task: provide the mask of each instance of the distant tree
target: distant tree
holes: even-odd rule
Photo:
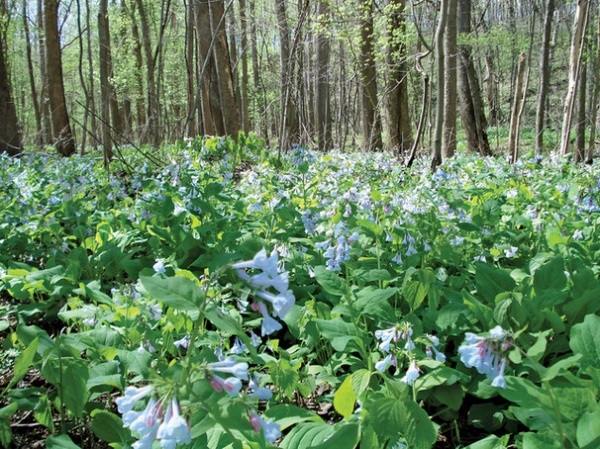
[[[0,152],[5,152],[11,155],[16,155],[20,154],[22,147],[21,133],[19,127],[15,106],[13,99],[12,90],[9,79],[5,55],[5,49],[6,43],[4,37],[4,30],[0,30],[0,118],[0,148]],[[3,6],[0,6],[0,20],[4,13]]]
[[[549,89],[549,85],[551,72],[551,67],[549,55],[550,55],[552,28],[555,6],[555,0],[546,0],[545,5],[545,15],[543,31],[540,66],[540,76],[538,96],[537,101],[536,124],[536,151],[541,152],[544,146],[543,141],[545,122],[546,102]]]
[[[331,150],[333,145],[331,115],[329,72],[330,58],[330,37],[328,33],[326,25],[330,16],[330,9],[328,0],[323,0],[317,2],[317,20],[319,23],[319,27],[316,39],[316,61],[317,65],[316,74],[316,95],[315,116],[317,128],[318,149],[325,152]]]
[[[388,9],[389,16],[388,35],[388,44],[386,56],[386,60],[388,71],[388,81],[384,99],[386,126],[386,150],[398,150],[401,154],[412,148],[413,140],[408,97],[409,73],[406,61],[407,52],[404,40],[404,35],[406,28],[406,0],[391,0]]]
[[[75,143],[72,135],[69,118],[67,111],[64,89],[63,73],[62,68],[62,58],[58,22],[58,12],[59,0],[44,0],[44,24],[46,68],[47,81],[51,111],[54,145],[61,156],[71,156],[75,151]]]
[[[444,78],[444,117],[442,141],[443,157],[448,158],[454,155],[457,146],[456,137],[457,107],[457,0],[448,0],[447,13],[447,21],[444,34],[444,51],[445,55]]]
[[[447,21],[449,0],[440,0],[440,12],[436,29],[434,47],[436,67],[436,88],[437,96],[436,101],[434,134],[433,143],[431,165],[432,170],[436,169],[442,162],[442,150],[445,103],[444,81],[445,79],[446,59],[444,43],[444,38]]]
[[[361,97],[363,133],[363,149],[368,151],[379,150],[383,149],[381,116],[379,112],[377,78],[377,69],[375,60],[374,45],[374,25],[373,14],[374,4],[373,0],[360,0],[360,56],[359,70],[361,81]]]

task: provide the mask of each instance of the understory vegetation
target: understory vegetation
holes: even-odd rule
[[[511,165],[499,158],[461,155],[449,159],[434,173],[418,163],[408,171],[390,154],[315,153],[299,147],[278,157],[251,135],[236,142],[229,138],[201,138],[178,142],[150,156],[135,148],[123,148],[107,173],[96,155],[61,158],[27,151],[21,158],[0,157],[0,442],[4,447],[91,448],[176,448],[399,449],[458,448],[593,449],[600,446],[600,300],[600,179],[597,165],[577,166],[550,153]]]

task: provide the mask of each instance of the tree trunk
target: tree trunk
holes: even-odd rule
[[[242,127],[245,133],[250,132],[251,124],[249,113],[249,97],[248,93],[249,81],[248,52],[248,21],[246,4],[246,0],[240,0],[240,19],[241,41],[241,84],[240,95],[241,93],[241,115]]]
[[[444,120],[442,140],[443,157],[448,158],[453,156],[456,150],[456,126],[457,104],[457,0],[448,0],[447,13],[447,21],[444,36],[444,50],[445,56],[444,81]]]
[[[595,58],[593,58],[593,91],[590,106],[590,133],[586,158],[586,163],[590,165],[593,161],[596,144],[597,120],[598,112],[597,110],[600,91],[600,14],[598,14],[596,20],[597,20]]]
[[[46,41],[44,29],[44,25],[43,0],[38,0],[37,5],[37,22],[39,33],[39,40],[38,44],[40,64],[41,86],[41,97],[40,101],[41,105],[42,123],[42,143],[50,145],[53,140],[53,135],[51,115],[49,86],[48,82],[46,48]]]
[[[92,135],[96,136],[97,126],[95,96],[95,78],[92,47],[90,0],[85,0],[86,10],[86,49],[88,64],[88,69],[89,89],[86,100],[87,110],[91,117],[91,129]],[[82,151],[85,149],[82,145]]]
[[[457,65],[458,85],[461,121],[466,135],[468,151],[473,152],[477,151],[484,155],[489,155],[490,151],[487,133],[487,122],[483,106],[479,81],[475,69],[471,52],[471,45],[461,44],[459,50],[459,60]],[[471,13],[472,5],[471,0],[458,0],[458,32],[460,37],[467,38],[471,31]]]
[[[194,29],[194,15],[193,0],[187,0],[185,7],[186,28],[185,37],[185,55],[186,77],[186,104],[187,128],[185,131],[189,137],[196,137],[198,134],[195,117],[197,107],[195,99],[194,78],[195,78],[194,59],[195,52]]]
[[[579,163],[585,161],[585,134],[587,121],[586,116],[587,76],[587,61],[583,60],[581,64],[579,80],[577,91],[577,110],[576,133],[575,150],[573,159],[575,163]]]
[[[27,12],[27,1],[23,1],[23,10],[22,8],[24,30],[26,47],[26,51],[28,70],[29,81],[33,106],[34,110],[36,126],[36,143],[40,148],[43,143],[41,114],[40,109],[37,90],[35,80],[35,76],[33,63],[29,27],[29,18]]]
[[[294,56],[292,55],[289,29],[287,21],[286,8],[285,0],[276,0],[277,20],[279,30],[280,44],[280,84],[281,88],[280,95],[280,125],[279,148],[283,150],[288,150],[293,143],[298,143],[299,139],[299,123],[296,103],[293,97],[294,75]]]
[[[0,121],[0,153],[6,153],[12,156],[19,155],[22,150],[21,132],[19,126],[9,78],[5,56],[5,50],[6,44],[4,41],[4,32],[0,32],[0,117],[3,117]],[[3,19],[4,11],[0,11],[0,19]]]
[[[574,21],[573,35],[572,39],[569,66],[569,78],[567,92],[565,99],[563,113],[563,121],[562,125],[560,153],[564,155],[568,153],[570,148],[570,135],[575,99],[576,89],[581,63],[582,50],[589,8],[589,4],[587,0],[578,0]]]
[[[361,31],[360,52],[359,69],[361,81],[362,128],[363,140],[362,148],[366,151],[381,150],[383,146],[381,131],[381,118],[379,112],[378,101],[377,78],[377,70],[374,51],[374,43],[373,0],[360,0],[360,15]],[[340,82],[345,82],[345,80],[340,80]]]
[[[449,0],[441,0],[440,11],[435,37],[436,84],[436,93],[437,91],[435,118],[435,124],[432,153],[431,167],[434,171],[442,162],[442,139],[445,107],[444,102],[445,98],[444,93],[444,79],[445,63],[444,40],[444,35],[447,21]]]
[[[102,130],[101,139],[103,147],[104,165],[108,166],[112,158],[112,154],[113,138],[110,127],[111,105],[111,88],[109,80],[111,73],[110,37],[109,35],[107,9],[107,0],[100,0],[98,19],[99,47],[100,47],[100,74],[101,96],[101,108]]]
[[[386,60],[389,70],[387,89],[384,99],[387,132],[386,149],[397,151],[402,154],[410,149],[413,143],[412,130],[410,119],[408,96],[408,79],[409,73],[406,62],[406,45],[403,40],[406,27],[406,0],[391,0],[391,5],[388,31],[388,42]]]
[[[147,120],[146,133],[148,137],[147,141],[156,147],[160,145],[159,125],[158,121],[159,113],[159,106],[157,101],[156,82],[155,71],[156,67],[154,55],[152,48],[150,26],[144,5],[142,0],[136,0],[142,28],[142,42],[146,59],[146,67],[147,109]]]
[[[526,65],[526,57],[525,53],[521,53],[519,59],[516,83],[510,124],[509,141],[509,152],[513,164],[517,162],[519,149],[518,146],[519,122],[519,112],[521,108],[522,94],[524,77]]]
[[[226,33],[224,0],[209,0],[211,28],[213,37],[215,41],[213,54],[215,62],[223,121],[225,134],[232,136],[237,139],[240,129],[239,112],[235,94],[233,75]]]
[[[53,131],[54,145],[61,156],[71,156],[75,151],[75,143],[72,134],[67,111],[63,81],[62,60],[58,24],[58,0],[44,0],[44,26],[46,50],[46,63],[50,103],[52,114]]]
[[[545,124],[546,101],[549,89],[550,73],[551,66],[549,57],[550,53],[553,20],[555,5],[555,0],[546,0],[546,6],[541,54],[539,92],[537,101],[536,124],[536,151],[540,154],[544,146],[543,139]]]
[[[332,149],[332,132],[330,100],[329,81],[330,47],[330,39],[325,30],[330,14],[328,1],[319,1],[317,4],[317,20],[320,24],[319,31],[316,38],[317,42],[316,57],[317,61],[316,78],[316,99],[315,116],[317,128],[318,146],[319,151],[325,152]]]

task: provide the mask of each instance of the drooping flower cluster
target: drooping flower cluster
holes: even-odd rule
[[[391,366],[397,367],[398,361],[396,354],[392,351],[391,344],[394,343],[396,347],[396,351],[406,354],[410,360],[409,366],[401,381],[410,385],[420,376],[420,370],[414,356],[414,352],[416,345],[412,337],[413,331],[411,324],[407,322],[387,329],[382,329],[375,332],[376,339],[380,340],[378,347],[387,354],[385,358],[375,364],[375,368],[381,372],[385,372]],[[417,342],[425,344],[425,352],[428,357],[434,357],[439,362],[445,362],[446,356],[436,348],[440,343],[438,338],[432,335],[424,335],[417,338]],[[397,345],[401,339],[404,344]]]
[[[461,361],[468,367],[477,369],[480,374],[484,374],[491,380],[494,387],[506,388],[506,382],[504,378],[504,374],[507,363],[507,352],[513,345],[511,338],[499,325],[489,331],[489,337],[484,337],[468,332],[465,335],[465,342],[468,344],[462,346],[458,349]]]
[[[154,389],[151,385],[140,388],[132,386],[126,388],[125,395],[116,399],[116,403],[119,411],[122,415],[123,424],[142,437],[131,446],[135,449],[151,449],[154,441],[158,440],[163,449],[174,449],[178,444],[191,444],[191,435],[188,423],[180,414],[180,407],[175,396],[169,401],[157,400],[154,396],[150,398],[144,410],[139,411],[133,409],[139,401],[152,394]],[[166,412],[162,408],[167,401]]]
[[[269,335],[281,329],[282,325],[270,315],[267,307],[267,303],[271,304],[273,311],[273,315],[282,320],[291,309],[295,303],[295,298],[292,291],[289,289],[288,272],[280,272],[278,268],[278,253],[274,250],[269,257],[264,248],[256,254],[252,260],[239,262],[231,266],[238,270],[238,275],[251,286],[256,289],[255,297],[260,298],[253,303],[252,308],[262,314],[263,318],[261,329],[262,336]],[[248,275],[244,269],[251,269],[260,270],[260,274]]]

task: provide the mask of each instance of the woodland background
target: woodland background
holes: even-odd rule
[[[31,0],[1,0],[0,5],[0,105],[2,150],[17,154],[25,146],[53,145],[64,156],[89,147],[102,148],[107,162],[115,146],[148,144],[155,145],[197,135],[237,135],[239,131],[253,132],[266,139],[268,145],[285,150],[296,144],[321,150],[354,148],[396,150],[411,162],[418,148],[430,150],[433,167],[454,153],[459,145],[484,154],[507,150],[515,161],[521,146],[539,151],[558,149],[564,154],[573,150],[576,162],[593,159],[598,98],[599,6],[595,1],[450,0],[434,1],[392,0],[260,1]]]

